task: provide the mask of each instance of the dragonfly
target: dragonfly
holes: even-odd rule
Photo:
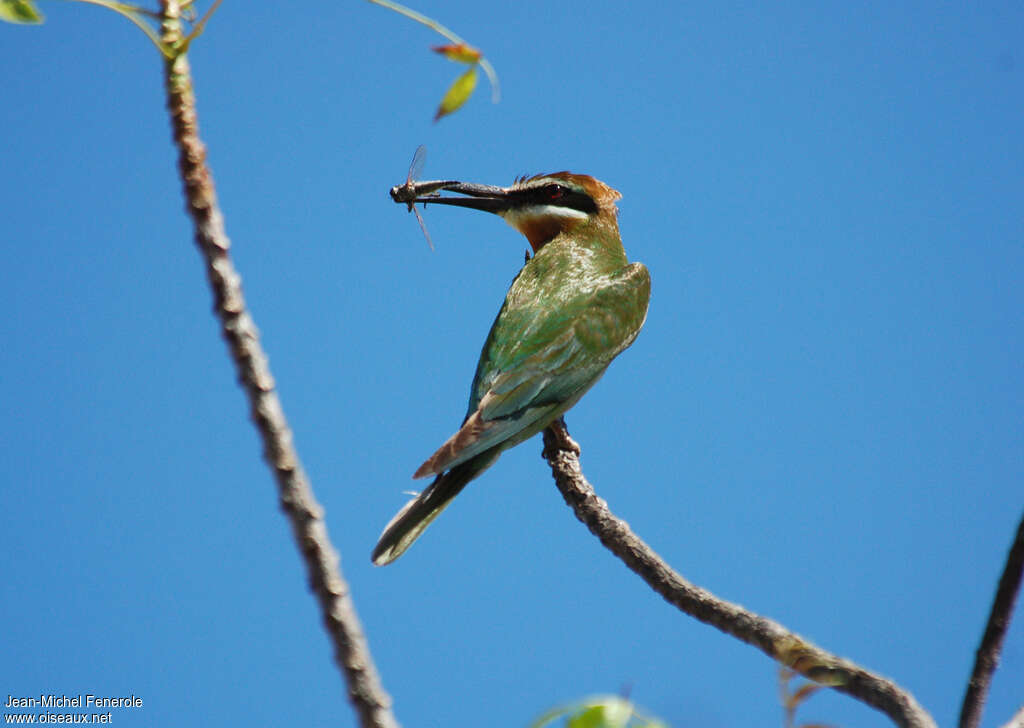
[[[414,213],[431,250],[433,251],[434,247],[423,218],[420,212],[415,206],[416,199],[424,196],[431,197],[439,196],[439,191],[452,184],[458,184],[453,181],[439,181],[420,182],[415,180],[420,176],[425,162],[426,150],[425,145],[419,145],[413,156],[405,183],[391,188],[390,194],[394,201],[407,204],[408,210]]]
[[[474,197],[498,199],[508,194],[509,189],[495,186],[449,180],[417,181],[417,177],[421,173],[426,153],[425,147],[420,145],[414,154],[406,180],[403,184],[390,188],[390,195],[396,203],[407,205],[409,211],[414,212],[424,235],[431,249],[435,249],[419,210],[415,207],[415,203],[419,202],[425,205],[434,200],[442,200],[441,191],[449,191]],[[459,198],[442,198],[449,204],[463,204]]]

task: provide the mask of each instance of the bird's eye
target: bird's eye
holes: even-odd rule
[[[564,196],[567,190],[563,186],[556,184],[551,184],[546,187],[546,195],[549,200],[557,200]]]

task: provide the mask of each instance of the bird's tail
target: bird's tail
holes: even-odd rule
[[[372,554],[372,562],[378,566],[388,564],[402,555],[463,488],[497,459],[497,454],[485,452],[437,476],[429,487],[405,505],[386,526]]]

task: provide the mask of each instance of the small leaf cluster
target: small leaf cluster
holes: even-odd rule
[[[597,695],[550,710],[532,723],[529,728],[543,728],[558,724],[568,728],[668,728],[667,724],[656,718],[642,714],[630,700],[614,695]]]

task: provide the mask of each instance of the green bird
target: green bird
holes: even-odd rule
[[[540,432],[572,407],[596,383],[614,358],[633,342],[645,321],[650,295],[650,277],[645,265],[627,260],[618,228],[616,202],[622,195],[592,176],[561,172],[519,179],[509,187],[453,182],[410,182],[391,190],[396,202],[456,205],[495,213],[526,236],[534,252],[514,280],[483,346],[471,389],[466,417],[460,429],[415,471],[414,478],[436,476],[431,485],[407,504],[387,524],[372,554],[373,564],[384,565],[398,558],[466,485],[494,463],[501,453]],[[440,197],[439,189],[460,193],[467,197]]]

